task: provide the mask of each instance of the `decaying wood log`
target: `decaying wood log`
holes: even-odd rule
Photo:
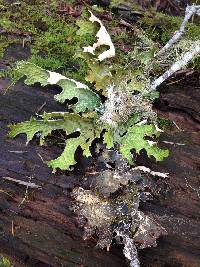
[[[121,248],[113,247],[110,252],[95,248],[95,239],[86,241],[82,239],[83,230],[78,227],[75,215],[70,209],[71,203],[70,193],[75,185],[79,186],[89,163],[82,158],[74,173],[65,173],[59,172],[52,174],[49,168],[41,161],[56,157],[61,150],[53,145],[46,147],[40,147],[36,145],[37,139],[25,147],[25,136],[20,136],[13,140],[6,138],[7,124],[26,120],[42,109],[46,111],[62,111],[65,107],[52,100],[57,88],[49,87],[45,90],[39,86],[29,87],[20,82],[3,96],[3,93],[8,83],[8,79],[0,79],[0,85],[1,96],[0,101],[0,190],[0,253],[9,256],[16,266],[61,266],[72,267],[81,266],[96,267],[127,266]],[[200,127],[200,116],[199,73],[194,73],[190,76],[185,75],[180,85],[173,83],[167,86],[163,85],[161,89],[161,97],[156,106],[160,115],[173,121],[175,127],[170,127],[161,137],[161,142],[171,150],[170,157],[162,163],[145,163],[146,166],[156,171],[162,171],[170,174],[167,180],[167,190],[157,198],[141,205],[141,209],[152,216],[167,230],[168,235],[158,239],[158,247],[145,249],[140,252],[141,265],[154,267],[167,266],[173,267],[177,266],[192,267],[200,266],[199,252],[200,242],[200,224],[199,220],[200,210],[200,137],[199,133]],[[42,188],[30,188],[26,185],[3,179],[3,177],[9,177],[29,183],[33,183]],[[23,48],[15,47],[14,52],[17,59],[24,57]],[[137,163],[144,165],[143,159]],[[4,63],[0,66],[4,68]]]

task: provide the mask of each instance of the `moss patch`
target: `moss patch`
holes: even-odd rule
[[[13,266],[8,258],[5,257],[0,255],[0,267],[13,267]]]
[[[67,15],[62,17],[57,10],[57,5],[55,1],[51,2],[52,4],[47,5],[41,1],[36,0],[34,1],[24,1],[17,4],[7,4],[6,1],[0,1],[0,5],[2,6],[0,22],[0,26],[4,32],[0,40],[1,44],[0,53],[1,58],[6,47],[7,47],[11,44],[23,44],[31,48],[31,56],[30,61],[42,67],[52,70],[61,69],[70,75],[83,81],[82,69],[80,73],[78,69],[82,68],[84,73],[87,66],[83,61],[77,60],[76,56],[81,50],[83,46],[86,46],[95,41],[94,33],[93,35],[89,34],[81,35],[75,34],[79,27],[76,23],[77,22],[77,18]],[[84,12],[84,17],[87,17],[87,12]]]
[[[66,13],[62,16],[58,10],[58,5],[57,1],[53,1],[49,4],[38,0],[14,2],[13,4],[9,4],[4,0],[0,0],[0,7],[1,11],[0,26],[4,32],[0,37],[0,57],[2,57],[5,50],[10,44],[22,44],[31,48],[31,57],[29,61],[43,68],[51,70],[58,70],[67,76],[82,81],[84,81],[89,69],[86,58],[80,56],[83,46],[91,45],[95,40],[95,34],[92,34],[97,25],[91,25],[88,21],[89,13],[83,8],[81,17],[75,17]],[[124,26],[119,23],[119,17],[112,14],[112,20],[105,20],[101,18],[106,27],[111,35],[114,44],[116,48],[117,59],[112,62],[114,71],[118,72],[118,78],[130,69],[132,60],[135,55],[134,47],[138,35],[134,33],[134,29]],[[145,15],[138,23],[145,31],[148,36],[161,45],[165,44],[171,36],[179,27],[182,21],[181,17],[172,17],[159,13],[152,14],[153,11],[149,12],[142,11]],[[188,23],[185,37],[193,40],[200,36],[200,27],[192,23]],[[196,69],[200,69],[200,60],[197,58],[191,66]],[[63,1],[76,10],[76,1]],[[111,1],[111,7],[124,2],[122,1]],[[141,11],[141,7],[134,5],[129,6],[134,10]],[[96,7],[90,7],[97,12],[104,13],[103,9],[100,10]]]

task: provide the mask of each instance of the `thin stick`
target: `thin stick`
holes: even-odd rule
[[[31,188],[35,188],[39,189],[42,187],[38,185],[37,185],[34,183],[27,182],[20,180],[15,179],[10,177],[1,177],[2,179],[7,180],[18,183],[18,184],[30,187]]]
[[[162,54],[171,47],[175,43],[180,39],[183,34],[185,30],[186,25],[190,18],[195,14],[200,15],[200,5],[196,6],[197,5],[192,5],[190,6],[188,5],[185,12],[185,16],[183,21],[181,25],[179,30],[178,31],[174,33],[173,37],[169,40],[165,46],[159,51],[158,56]]]
[[[27,184],[25,193],[24,197],[19,205],[19,207],[25,202],[28,196],[28,190],[29,186]],[[29,180],[29,184],[32,178],[30,175]]]
[[[14,230],[14,223],[12,219],[12,223],[11,221],[12,225],[11,226],[11,232],[13,237],[15,235]]]
[[[132,169],[135,170],[140,170],[144,172],[148,173],[154,176],[158,176],[163,178],[167,178],[169,174],[170,173],[166,173],[156,172],[144,166],[138,166]]]
[[[200,41],[195,43],[190,51],[186,53],[181,56],[180,60],[179,60],[172,65],[167,71],[154,81],[150,87],[150,91],[152,91],[156,90],[159,85],[161,84],[172,75],[177,71],[182,69],[183,68],[195,57],[199,54],[200,54]]]

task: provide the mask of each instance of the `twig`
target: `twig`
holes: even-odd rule
[[[2,189],[0,189],[0,193],[3,193],[11,197],[12,197],[12,195],[4,190]]]
[[[30,187],[30,188],[34,188],[41,189],[41,186],[37,185],[34,183],[27,182],[20,180],[9,177],[1,177],[2,179],[18,183],[18,184]]]
[[[45,105],[46,105],[46,101],[37,109],[36,114],[36,115],[40,112],[41,112]]]
[[[173,145],[184,146],[186,144],[182,143],[176,143],[168,141],[161,141],[164,143]]]
[[[173,123],[179,131],[183,131],[177,124],[175,121],[172,121]]]
[[[45,161],[39,153],[37,153],[37,154],[41,160],[43,164],[44,162],[45,164]]]
[[[184,54],[181,55],[179,60],[172,65],[164,74],[159,77],[154,81],[153,82],[150,87],[150,91],[153,91],[157,89],[157,87],[176,72],[181,70],[182,69],[194,58],[199,54],[200,54],[200,42],[199,40],[194,43],[194,44],[190,50]],[[195,4],[186,7],[185,16],[180,28],[177,32],[175,32],[173,36],[167,43],[158,53],[156,56],[157,57],[163,54],[179,40],[183,34],[185,30],[185,27],[188,21],[192,16],[196,14],[200,17],[200,5],[193,5]]]
[[[171,47],[175,43],[180,39],[183,34],[185,30],[186,25],[190,18],[195,14],[200,15],[200,5],[196,6],[197,5],[192,5],[190,6],[188,5],[185,12],[185,16],[180,28],[177,32],[175,32],[173,36],[161,50],[159,51],[158,56],[162,54]]]
[[[8,34],[17,36],[28,37],[29,39],[30,41],[30,39],[33,34],[31,32],[27,32],[15,31],[12,30],[10,31],[2,29],[0,30],[0,34],[5,34],[3,35]]]
[[[24,197],[21,202],[20,201],[19,207],[24,203],[28,196],[28,190],[29,186],[27,184],[26,189],[24,196]],[[29,184],[30,182],[32,177],[30,175],[29,180]]]
[[[185,77],[182,78],[178,80],[172,81],[166,84],[168,85],[175,84],[175,83],[179,83],[181,81],[185,79]]]
[[[140,170],[144,172],[148,173],[154,176],[158,176],[163,178],[167,178],[169,174],[170,173],[164,173],[152,171],[152,170],[144,166],[138,166],[132,169],[135,170]]]
[[[15,235],[14,230],[14,224],[13,219],[11,223],[13,224],[11,224],[11,228],[12,236],[14,236]]]
[[[12,153],[21,154],[27,153],[27,151],[19,151],[9,150],[8,152]]]
[[[179,60],[172,65],[167,71],[154,81],[150,87],[150,91],[152,91],[156,90],[159,85],[161,84],[172,75],[177,71],[180,70],[186,66],[193,58],[199,54],[200,54],[200,41],[197,41],[193,46],[190,51],[189,51],[181,56],[180,60]]]

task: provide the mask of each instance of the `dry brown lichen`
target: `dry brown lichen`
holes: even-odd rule
[[[81,187],[73,189],[72,196],[75,201],[73,205],[73,209],[80,219],[86,219],[87,221],[84,226],[85,232],[84,238],[88,238],[95,234],[99,237],[97,245],[101,248],[109,248],[113,240],[117,243],[122,243],[125,245],[124,250],[124,254],[130,262],[130,266],[139,266],[139,264],[136,247],[143,248],[156,245],[156,239],[162,234],[166,234],[166,231],[157,223],[151,218],[138,210],[141,196],[140,188],[137,184],[133,182],[134,178],[133,177],[132,182],[128,182],[134,175],[130,172],[128,176],[126,176],[129,171],[124,172],[124,174],[119,172],[117,178],[112,170],[107,170],[102,173],[99,184],[96,179],[92,181],[95,183],[95,189],[91,190],[85,190]],[[102,187],[106,187],[106,182],[109,187],[107,191]],[[109,194],[117,191],[120,186],[121,190],[114,194]],[[103,180],[105,176],[105,183],[100,184]],[[125,178],[125,182],[122,182],[124,176]],[[126,187],[122,185],[126,183]]]
[[[125,257],[130,261],[130,266],[135,267],[139,266],[137,250],[147,247],[156,245],[156,239],[161,235],[166,234],[165,229],[160,226],[154,219],[139,210],[139,203],[141,199],[144,201],[149,198],[151,193],[147,192],[147,188],[151,188],[153,194],[156,187],[154,180],[149,177],[144,176],[140,170],[131,169],[126,160],[122,159],[120,154],[114,150],[109,150],[108,153],[103,152],[98,158],[101,170],[97,173],[84,178],[85,183],[84,186],[92,190],[86,190],[80,187],[73,189],[72,196],[74,200],[73,205],[73,209],[77,215],[85,231],[84,238],[87,239],[94,235],[98,235],[97,247],[109,249],[112,242],[125,245],[123,250]]]

